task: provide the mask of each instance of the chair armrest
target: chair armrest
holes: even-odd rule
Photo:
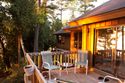
[[[76,63],[79,61],[76,59],[75,62]]]
[[[43,62],[43,66],[46,65],[49,67],[50,67],[50,64],[47,62]]]

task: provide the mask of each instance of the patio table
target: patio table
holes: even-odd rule
[[[61,64],[61,67],[66,69],[67,75],[68,73],[67,67],[68,69],[68,67],[72,67],[73,65],[74,64],[70,63],[65,62]]]

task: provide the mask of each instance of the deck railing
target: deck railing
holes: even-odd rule
[[[76,58],[77,59],[78,59],[77,52],[73,52],[65,51],[67,52],[63,51],[65,52],[52,52],[52,56],[54,64],[56,64],[56,61],[59,61],[61,65],[62,64],[64,63],[68,63],[72,64],[73,67],[75,63]],[[38,68],[42,68],[42,57],[41,53],[28,53],[34,62],[37,66]]]
[[[23,45],[23,41],[21,39],[21,46],[24,54],[27,62],[29,66],[30,65],[31,65],[35,68],[34,69],[33,75],[29,76],[27,76],[28,78],[29,79],[24,81],[27,81],[28,81],[28,80],[32,82],[30,83],[47,83],[47,82],[43,76],[40,72],[36,65],[35,65],[33,61],[29,55],[27,52],[26,54],[26,52]],[[28,83],[29,82],[27,82],[27,83]]]
[[[25,56],[26,62],[27,60],[27,65],[31,65],[35,68],[34,69],[33,75],[29,76],[28,75],[28,80],[32,81],[30,82],[33,83],[47,83],[47,81],[41,73],[40,71],[42,71],[42,57],[40,52],[38,52],[26,53],[25,49],[24,48],[23,42],[21,39],[21,47]],[[69,63],[74,64],[71,66],[74,66],[75,60],[78,59],[77,54],[77,52],[64,51],[62,52],[59,51],[55,52],[51,52],[54,54],[52,55],[54,63],[56,59],[57,60],[62,64],[65,63]],[[55,62],[54,64],[56,64]]]

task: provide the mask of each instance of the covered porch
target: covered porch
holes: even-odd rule
[[[57,81],[57,83],[73,83],[71,82],[80,83],[96,83],[100,82],[99,77],[103,77],[107,75],[114,76],[109,79],[108,83],[114,83],[118,81],[120,82],[118,83],[124,83],[119,80],[122,78],[124,79],[125,77],[125,56],[124,52],[125,48],[125,41],[125,34],[125,4],[124,6],[125,1],[123,0],[118,1],[118,0],[115,2],[112,0],[102,5],[89,12],[88,12],[84,15],[80,16],[80,17],[73,20],[68,23],[70,27],[63,30],[68,31],[70,31],[70,51],[68,52],[56,52],[53,56],[53,60],[57,60],[61,62],[62,65],[66,60],[66,63],[71,63],[72,65],[71,67],[67,69],[68,73],[67,75],[66,69],[67,68],[65,68],[61,70],[62,74],[63,75],[59,76],[58,70],[52,70],[52,75],[53,79],[56,78],[55,81]],[[37,71],[33,73],[36,73],[34,77],[32,78],[37,79],[38,79],[38,83],[42,81],[40,80],[42,80],[46,83],[48,78],[47,76],[48,76],[46,72],[42,67],[42,58],[40,53],[27,53],[26,55],[27,59],[31,65],[33,62],[33,66],[35,66]],[[77,52],[76,52],[79,48],[83,51],[89,51],[90,53],[88,57],[89,64],[88,75],[86,75],[84,70],[80,66],[76,74],[73,71],[75,60],[76,58],[77,60]],[[102,72],[102,71],[106,71],[105,72],[101,73],[95,70],[97,69]],[[35,79],[33,82],[37,83]],[[121,78],[120,79],[117,78],[117,76]],[[118,46],[120,46],[120,50],[119,48]],[[114,80],[111,79],[116,79]]]
[[[32,71],[33,73],[27,76],[28,75],[24,74],[24,79],[25,83],[30,83],[28,82],[33,83],[101,83],[99,82],[103,83],[105,83],[101,81],[103,81],[105,76],[110,75],[108,76],[112,76],[112,75],[105,72],[103,72],[94,68],[92,70],[92,68],[88,70],[88,74],[86,76],[85,69],[84,67],[79,67],[78,66],[77,71],[78,72],[74,73],[74,66],[71,66],[67,68],[67,71],[66,68],[63,68],[61,71],[61,76],[60,76],[58,71],[60,70],[52,70],[51,72],[51,76],[53,81],[47,80],[49,79],[48,76],[48,70],[43,69],[42,64],[42,58],[41,53],[37,52],[39,53],[26,53],[25,49],[24,48],[23,43],[21,40],[21,45],[23,52],[24,53],[27,64],[28,65],[32,66],[34,70]],[[75,60],[73,60],[78,58],[73,58],[77,56],[77,52],[54,52],[53,56],[53,60],[58,60],[62,63],[66,61],[69,63],[74,64]],[[119,80],[119,83],[124,83],[121,81],[125,81],[124,80],[116,78],[113,75],[112,79],[111,77],[107,77],[110,79],[105,79],[107,83],[118,83]],[[60,57],[64,56],[67,57],[62,59],[62,58]],[[66,55],[63,55],[64,54]]]
[[[77,72],[75,74],[74,72],[74,68],[73,66],[69,67],[66,71],[66,68],[63,68],[61,71],[61,75],[60,77],[59,70],[51,70],[51,82],[49,79],[48,70],[43,69],[41,65],[41,63],[38,63],[42,60],[40,59],[41,55],[38,53],[27,53],[26,58],[28,62],[29,65],[35,66],[35,68],[34,72],[30,77],[29,75],[27,81],[30,81],[32,83],[101,83],[99,82],[104,83],[102,82],[104,77],[108,75],[114,77],[114,76],[108,73],[100,71],[101,70],[95,69],[96,68],[90,70],[89,68],[89,70],[87,75],[86,76],[85,70],[85,69],[86,68],[82,67],[77,68]],[[118,81],[120,80],[121,81],[125,81],[121,79],[116,78],[118,79],[112,78],[114,79],[110,78],[106,79],[108,78],[106,78],[105,82],[108,83],[123,83]],[[53,55],[57,57],[60,55],[56,56],[58,55]],[[36,59],[36,60],[34,59],[35,57]],[[68,74],[67,72],[68,70]]]

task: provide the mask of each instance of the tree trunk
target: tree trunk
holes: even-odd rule
[[[34,52],[38,52],[38,42],[39,30],[39,25],[38,23],[36,27],[35,25],[35,31],[34,44]],[[37,63],[37,58],[35,54],[34,57],[34,63]]]
[[[5,54],[7,51],[5,47],[4,46],[3,40],[0,36],[0,42],[2,46],[3,52],[3,60],[5,64],[7,67],[7,68],[11,68],[9,57]]]
[[[20,31],[18,33],[18,57],[17,62],[19,65],[19,61],[21,60],[19,60],[21,57],[20,53],[21,47],[21,41],[20,43],[22,35]]]
[[[34,52],[38,52],[38,43],[39,31],[39,25],[38,23],[36,27],[35,25],[35,31],[34,44]]]

